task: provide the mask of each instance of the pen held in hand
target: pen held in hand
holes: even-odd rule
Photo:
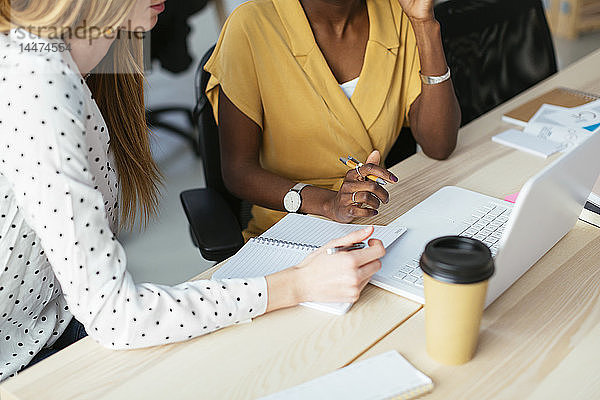
[[[366,244],[363,242],[359,242],[348,246],[337,246],[333,248],[327,248],[326,253],[330,255],[335,254],[338,252],[345,251],[350,251],[355,250],[362,249],[366,247]]]
[[[340,162],[351,168],[356,168],[357,165],[361,166],[359,165],[363,164],[359,162],[351,156],[348,156],[348,158],[342,157],[339,158]],[[388,182],[381,178],[371,174],[370,174],[366,176],[366,178],[377,183],[381,185],[386,185]]]

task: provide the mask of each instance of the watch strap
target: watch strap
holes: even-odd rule
[[[300,193],[306,186],[310,186],[310,184],[304,183],[297,183],[297,184],[293,186],[290,190],[290,191],[294,191],[298,193]]]

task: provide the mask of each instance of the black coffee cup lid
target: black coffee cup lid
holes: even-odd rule
[[[464,284],[480,282],[486,280],[492,276],[494,272],[494,264],[490,250],[486,245],[478,240],[459,236],[446,236],[434,239],[427,244],[420,260],[420,266],[423,271],[434,279],[450,283]]]

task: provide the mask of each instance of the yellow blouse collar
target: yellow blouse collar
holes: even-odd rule
[[[316,44],[311,28],[299,0],[273,0],[274,5],[288,34],[294,56],[307,56]],[[387,0],[367,0],[367,4],[370,23],[369,41],[377,43],[389,50],[399,47],[399,43],[398,30],[395,23],[389,1]]]
[[[399,45],[399,29],[396,25],[391,3],[398,0],[367,0],[370,25],[369,36],[364,62],[359,82],[351,99],[346,97],[332,73],[316,42],[309,23],[299,0],[272,0],[287,33],[292,52],[310,80],[314,88],[321,96],[333,114],[345,128],[345,132],[351,132],[353,140],[368,154],[373,148],[368,131],[379,115],[385,103],[393,80]]]

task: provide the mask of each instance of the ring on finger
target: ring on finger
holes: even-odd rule
[[[360,169],[360,167],[364,164],[357,164],[355,168],[356,172],[357,172],[358,176],[357,180],[362,181],[366,180],[365,179],[365,177],[361,174]]]
[[[352,193],[352,203],[354,204],[358,204],[358,202],[356,200],[356,196],[357,192],[356,191]]]

